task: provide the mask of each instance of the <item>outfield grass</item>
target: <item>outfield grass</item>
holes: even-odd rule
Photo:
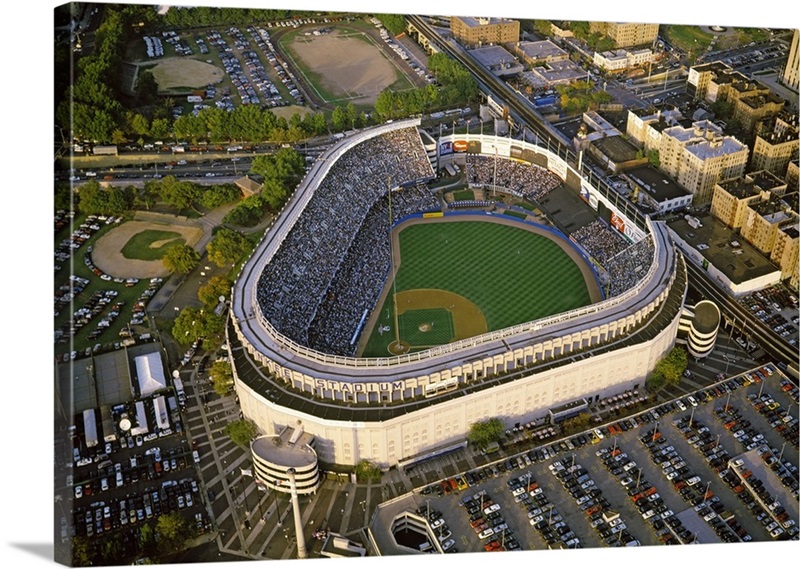
[[[121,251],[125,258],[149,261],[160,260],[168,248],[174,245],[186,244],[184,240],[179,233],[171,231],[145,230],[133,236],[124,246]],[[150,246],[156,241],[166,241],[158,247]]]
[[[461,295],[475,304],[483,312],[488,329],[492,331],[555,314],[590,304],[590,296],[579,267],[550,239],[521,228],[484,221],[449,221],[407,226],[399,235],[401,261],[396,280],[396,292],[418,289],[442,289]],[[363,352],[364,357],[379,357],[389,355],[386,349],[388,335],[394,337],[394,316],[393,295],[389,294],[380,309],[380,316]],[[391,326],[392,334],[379,336],[379,326]]]

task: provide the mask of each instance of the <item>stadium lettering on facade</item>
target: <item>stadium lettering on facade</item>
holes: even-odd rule
[[[332,391],[347,392],[372,392],[398,390],[405,390],[405,381],[401,380],[389,382],[367,383],[357,383],[341,382],[332,380],[316,379],[316,387]]]

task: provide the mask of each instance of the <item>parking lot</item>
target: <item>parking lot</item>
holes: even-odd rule
[[[437,475],[437,481],[413,492],[418,513],[437,523],[443,542],[454,539],[456,550],[469,552],[511,549],[584,548],[613,546],[764,541],[797,539],[797,437],[786,439],[784,433],[797,428],[797,388],[782,377],[773,365],[767,365],[622,420],[571,438],[529,449],[518,455],[479,467],[468,449],[458,449],[415,465],[407,472],[413,481]],[[736,428],[728,417],[719,417],[727,412],[735,413],[740,424]]]

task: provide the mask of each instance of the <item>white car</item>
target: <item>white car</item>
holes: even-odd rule
[[[484,514],[487,515],[490,513],[495,512],[500,510],[501,506],[498,504],[492,504],[492,505],[484,509]]]
[[[441,526],[445,523],[443,518],[438,518],[438,519],[431,523],[431,527],[435,529]]]
[[[455,539],[451,539],[442,544],[442,547],[443,551],[447,551],[452,548],[455,544]]]
[[[494,535],[494,529],[492,528],[487,528],[480,533],[478,537],[481,539],[485,539]]]

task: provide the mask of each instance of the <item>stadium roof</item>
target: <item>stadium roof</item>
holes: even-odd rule
[[[161,357],[159,352],[150,352],[150,353],[138,356],[135,359],[136,372],[141,396],[144,397],[166,387],[166,380],[163,368]]]

